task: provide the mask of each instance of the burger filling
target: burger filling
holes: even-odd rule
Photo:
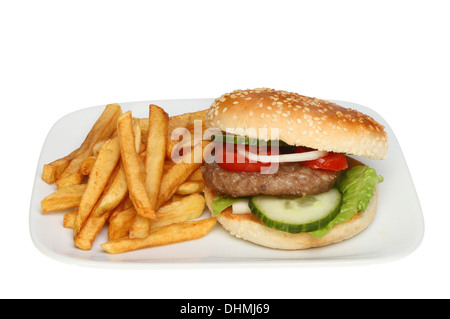
[[[236,213],[254,213],[266,226],[290,233],[308,232],[317,237],[323,236],[337,223],[348,220],[357,213],[364,211],[375,192],[376,185],[383,180],[374,170],[366,166],[356,166],[349,169],[345,154],[322,152],[303,147],[290,146],[281,141],[276,141],[278,148],[268,147],[273,141],[264,142],[259,140],[226,135],[214,138],[216,145],[215,162],[205,164],[202,168],[205,185],[220,195],[215,198],[212,204],[215,216],[219,214],[228,207],[233,206]],[[273,163],[277,163],[277,169],[273,172],[266,172],[272,167]],[[318,154],[323,156],[314,159]],[[302,157],[309,159],[301,161]]]
[[[205,164],[202,168],[205,185],[219,193],[226,194],[236,197],[252,196],[261,194],[268,195],[293,195],[300,196],[325,192],[334,187],[340,175],[340,171],[335,171],[319,169],[313,169],[299,162],[292,163],[280,163],[279,167],[276,173],[272,174],[262,174],[258,172],[243,172],[227,170],[223,165],[216,163]]]

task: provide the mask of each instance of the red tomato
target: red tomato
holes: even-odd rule
[[[337,171],[343,170],[348,168],[348,164],[345,155],[341,153],[337,153],[329,152],[328,155],[315,160],[308,161],[304,161],[303,164],[307,165],[313,169],[323,169]],[[302,147],[297,147],[296,152],[299,153],[309,151],[309,149]]]
[[[266,163],[250,161],[249,159],[242,155],[237,152],[235,147],[234,149],[228,151],[224,143],[223,147],[217,147],[216,152],[217,164],[222,168],[229,171],[240,172],[259,172],[270,167],[272,163]],[[244,150],[248,151],[248,146],[246,146]]]

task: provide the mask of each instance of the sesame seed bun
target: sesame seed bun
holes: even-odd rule
[[[294,93],[264,88],[248,90],[237,90],[223,95],[215,100],[207,112],[205,123],[207,128],[217,128],[228,133],[247,136],[266,140],[270,139],[271,129],[279,129],[279,139],[291,145],[308,147],[320,150],[350,154],[375,159],[384,159],[388,148],[388,140],[384,127],[369,116],[355,110],[345,108],[331,102],[304,96]],[[267,128],[268,136],[261,136],[259,128]]]
[[[378,198],[378,190],[369,203],[364,213],[359,212],[349,220],[335,225],[327,234],[322,237],[315,237],[308,233],[303,233],[293,234],[266,227],[254,214],[233,214],[231,207],[223,211],[217,218],[218,222],[232,235],[250,242],[266,247],[283,250],[301,250],[320,247],[338,243],[355,236],[370,225],[376,214]],[[204,193],[207,205],[212,213],[211,203],[216,194],[209,188],[205,188]]]

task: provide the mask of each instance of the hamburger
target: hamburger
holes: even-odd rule
[[[205,184],[205,195],[207,206],[222,226],[234,236],[259,245],[275,249],[292,250],[306,249],[334,244],[353,237],[370,225],[376,213],[378,197],[378,185],[383,179],[376,171],[351,156],[383,160],[388,148],[388,138],[383,126],[367,115],[355,110],[345,108],[331,102],[294,93],[265,88],[238,90],[223,95],[216,99],[206,113],[205,122],[206,129],[212,129],[213,159],[201,166]]]

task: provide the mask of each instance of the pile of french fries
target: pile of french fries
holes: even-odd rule
[[[172,139],[172,131],[180,127],[192,132],[195,120],[204,120],[206,110],[169,117],[161,107],[154,105],[149,105],[149,118],[135,118],[130,111],[123,113],[120,104],[108,104],[79,148],[65,157],[44,165],[42,178],[46,183],[57,185],[57,190],[41,201],[42,214],[59,211],[65,211],[63,226],[73,229],[74,246],[83,250],[90,250],[100,231],[107,226],[108,241],[100,245],[107,253],[114,254],[200,238],[206,235],[216,224],[216,218],[199,219],[205,209],[205,199],[203,195],[204,182],[200,169],[203,160],[193,161],[195,147],[205,148],[210,141],[203,141],[190,145],[190,152],[181,155],[192,160],[173,162],[172,155],[179,141]]]

